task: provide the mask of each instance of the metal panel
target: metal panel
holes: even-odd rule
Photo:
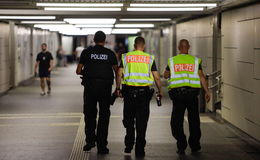
[[[239,27],[239,38],[238,36],[239,44],[239,49],[237,58],[239,61],[248,62],[252,63],[253,62],[254,46],[254,21],[245,21],[237,23]],[[248,43],[249,42],[251,43]]]
[[[260,50],[255,50],[254,53],[254,69],[253,70],[254,74],[254,78],[256,78],[260,80]]]
[[[32,64],[31,47],[31,32],[30,28],[18,27],[17,25],[15,28],[15,44],[14,46],[16,50],[15,53],[15,85],[17,85],[24,80],[25,80],[32,76],[33,75],[32,68],[33,65]]]
[[[10,28],[8,24],[6,24],[0,23],[0,29],[1,27],[0,34],[0,93],[2,93],[8,90],[10,87],[9,83],[10,79],[11,70],[10,69],[11,61],[9,53],[9,30]]]

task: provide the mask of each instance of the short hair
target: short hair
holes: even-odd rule
[[[186,39],[182,39],[179,41],[179,45],[183,43],[185,43],[189,46],[190,46],[189,41]]]
[[[94,36],[94,42],[97,43],[101,42],[105,42],[106,38],[106,36],[104,32],[102,31],[97,31]]]
[[[43,45],[47,47],[47,44],[46,43],[42,43],[41,46],[43,46]]]
[[[134,40],[135,43],[135,47],[137,45],[145,45],[145,39],[144,38],[139,36],[140,37],[135,38],[135,42]]]

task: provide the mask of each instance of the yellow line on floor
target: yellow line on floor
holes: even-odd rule
[[[83,114],[78,112],[78,113],[69,112],[67,113],[29,113],[13,114],[0,114],[0,117],[7,116],[77,116],[81,117],[82,115]]]
[[[57,119],[58,118],[79,118],[82,116],[16,116],[18,117],[13,116],[9,117],[3,117],[5,116],[1,117],[0,116],[0,120],[5,119],[46,119],[51,118],[49,119],[53,118]]]
[[[17,127],[17,126],[21,127],[28,126],[32,127],[43,126],[60,127],[61,126],[78,126],[81,124],[77,123],[41,123],[35,124],[37,123],[33,124],[32,123],[28,124],[0,124],[0,127]]]

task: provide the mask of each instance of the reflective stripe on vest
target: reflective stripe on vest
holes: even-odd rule
[[[133,51],[135,52],[130,52],[122,56],[124,71],[123,70],[124,76],[124,80],[126,85],[137,86],[146,86],[154,84],[152,83],[154,82],[152,77],[151,76],[151,66],[153,62],[154,58],[150,55],[146,53],[139,51]],[[140,74],[140,66],[143,67],[144,67],[141,71],[145,71],[141,73]],[[139,66],[134,64],[134,63],[138,63],[139,65]]]
[[[182,87],[186,86],[196,88],[201,88],[200,79],[199,74],[198,76],[199,62],[199,58],[188,55],[187,59],[188,61],[192,60],[190,59],[191,57],[195,59],[195,60],[194,64],[179,64],[175,65],[174,58],[170,58],[169,60],[170,74],[171,75],[169,81],[168,79],[169,86],[168,84],[168,89],[176,88],[178,87]],[[179,70],[178,72],[174,72],[177,70]],[[181,61],[183,60],[177,59]],[[180,72],[179,74],[177,73]],[[183,61],[185,61],[184,59]]]

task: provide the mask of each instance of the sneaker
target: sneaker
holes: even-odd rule
[[[51,94],[51,90],[48,90],[47,93],[49,96]]]
[[[185,154],[185,150],[180,150],[180,149],[175,152],[178,153],[180,155],[184,155]]]
[[[83,151],[90,152],[91,150],[91,148],[95,147],[95,144],[87,144],[83,147]]]
[[[126,147],[124,150],[124,155],[131,155],[131,152],[132,148]]]
[[[108,154],[109,153],[109,149],[106,147],[102,148],[99,148],[98,150],[98,154]]]
[[[43,92],[39,94],[42,96],[45,96],[46,94],[47,93]]]

